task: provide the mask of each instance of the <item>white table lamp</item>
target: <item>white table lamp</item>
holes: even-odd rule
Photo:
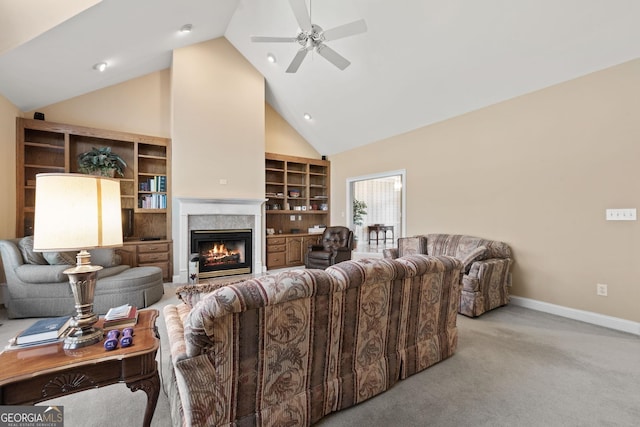
[[[72,349],[82,347],[99,342],[103,336],[103,330],[92,327],[99,319],[93,311],[93,304],[96,282],[96,272],[103,268],[91,265],[88,249],[106,247],[115,247],[122,246],[122,227],[120,193],[120,185],[118,180],[99,176],[76,174],[50,173],[36,175],[35,217],[34,226],[34,250],[43,252],[78,250],[76,266],[63,271],[68,275],[77,313],[72,320],[72,330],[65,339],[64,349]]]

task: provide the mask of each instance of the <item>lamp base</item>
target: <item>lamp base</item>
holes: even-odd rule
[[[90,263],[90,255],[86,250],[81,250],[77,256],[77,263],[75,267],[65,270],[64,274],[68,275],[71,289],[74,296],[76,313],[71,322],[72,330],[65,339],[63,349],[75,349],[95,344],[102,340],[103,336],[103,330],[92,326],[98,321],[98,317],[93,311],[93,302],[97,278],[96,273],[103,268],[100,266],[92,266]]]
[[[66,349],[75,349],[95,344],[99,342],[103,339],[103,330],[98,328],[92,328],[84,329],[78,329],[73,331],[65,338],[63,348]]]

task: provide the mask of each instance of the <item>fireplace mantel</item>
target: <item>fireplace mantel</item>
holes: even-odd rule
[[[224,199],[188,198],[174,197],[173,202],[174,211],[172,228],[174,247],[178,247],[174,254],[174,270],[173,283],[188,283],[188,266],[190,250],[189,216],[219,215],[230,216],[252,216],[253,244],[252,273],[263,273],[264,269],[262,260],[264,251],[263,208],[266,199]]]

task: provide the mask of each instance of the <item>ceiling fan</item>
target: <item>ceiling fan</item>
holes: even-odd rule
[[[289,0],[290,5],[300,28],[300,30],[296,37],[285,37],[251,36],[252,42],[298,42],[302,47],[298,51],[286,71],[288,73],[294,73],[297,71],[308,52],[315,48],[316,52],[341,70],[346,68],[351,64],[348,60],[329,47],[324,42],[346,37],[366,32],[367,28],[365,20],[363,19],[339,26],[325,31],[320,26],[311,23],[311,18],[306,6],[305,0]]]

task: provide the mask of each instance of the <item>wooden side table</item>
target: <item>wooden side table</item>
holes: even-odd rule
[[[367,227],[369,242],[371,242],[371,233],[374,232],[376,233],[376,245],[378,245],[379,238],[379,234],[383,232],[383,244],[387,239],[387,232],[390,231],[391,233],[391,238],[393,241],[394,235],[394,226],[388,226],[380,224],[375,224]]]
[[[156,358],[156,354],[159,347],[159,337],[155,323],[159,313],[156,309],[140,310],[137,324],[134,328],[134,341],[132,346],[107,352],[103,347],[103,341],[97,344],[73,350],[64,350],[62,342],[28,348],[6,350],[0,353],[0,365],[2,369],[0,376],[0,405],[32,405],[42,401],[86,390],[124,382],[131,391],[143,390],[148,396],[143,425],[149,426],[155,410],[160,390],[160,382]],[[101,327],[102,319],[95,326]]]

